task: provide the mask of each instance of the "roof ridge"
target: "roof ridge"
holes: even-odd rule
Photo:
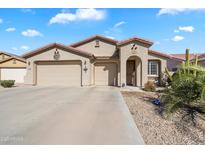
[[[140,37],[136,36],[132,36],[134,37],[130,37],[130,38],[119,41],[119,42],[116,44],[120,46],[128,43],[136,40],[142,43],[150,45],[153,45],[153,41]]]
[[[31,51],[24,54],[21,56],[24,58],[28,57],[41,51],[51,47],[56,47],[54,46],[59,47],[66,49],[71,50],[72,50],[80,54],[83,54],[90,57],[94,55],[86,51],[77,49],[70,46],[67,46],[61,43],[56,43],[56,42],[54,43],[50,43],[46,45]]]
[[[107,37],[103,35],[94,35],[92,36],[91,36],[87,38],[83,39],[80,41],[78,41],[74,43],[67,45],[69,46],[76,47],[82,44],[84,44],[97,38],[103,39],[111,43],[112,43],[116,44],[118,41],[118,40]]]

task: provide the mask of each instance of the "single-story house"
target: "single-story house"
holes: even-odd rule
[[[26,74],[26,60],[23,58],[19,56],[11,54],[6,52],[1,52],[0,50],[0,80],[15,80],[15,83],[24,83],[24,78]]]
[[[25,54],[22,57],[26,59],[27,71],[25,78],[25,84],[49,86],[50,85],[79,86],[103,85],[124,87],[126,85],[142,87],[149,80],[154,80],[160,83],[168,60],[171,56],[155,51],[148,49],[153,45],[153,41],[138,37],[133,37],[122,41],[118,41],[107,37],[97,35],[69,45],[65,45],[57,43],[52,43]]]
[[[169,59],[167,61],[167,66],[168,70],[172,72],[176,72],[176,71],[179,67],[184,60],[185,62],[186,57],[185,56],[187,55],[183,54],[171,54]],[[195,61],[193,60],[197,57],[195,56],[198,56],[198,64],[203,67],[205,67],[205,54],[203,53],[199,54],[199,53],[197,54],[190,54],[190,60],[193,61]]]

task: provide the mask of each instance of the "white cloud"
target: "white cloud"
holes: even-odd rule
[[[31,49],[30,48],[30,47],[26,45],[23,45],[19,48],[25,50]]]
[[[123,21],[116,23],[114,26],[114,28],[121,27],[119,26],[123,25],[127,23],[124,21]]]
[[[171,39],[173,40],[171,41],[175,41],[176,42],[184,40],[184,37],[182,36],[177,35]]]
[[[106,37],[111,39],[115,39],[115,37],[110,36],[106,36]]]
[[[17,28],[11,27],[10,27],[6,29],[6,32],[14,32],[16,29]]]
[[[0,18],[0,24],[3,23],[3,19]]]
[[[165,14],[170,15],[176,15],[180,13],[186,12],[199,11],[205,11],[205,9],[203,8],[162,8],[164,9],[160,9],[157,15],[158,16],[163,15],[167,15]]]
[[[49,24],[53,24],[55,23],[62,24],[66,24],[74,21],[89,20],[101,20],[105,18],[105,12],[104,10],[100,10],[89,8],[91,9],[77,9],[75,13],[63,12],[56,15],[50,19]]]
[[[179,30],[174,30],[174,33],[179,33]]]
[[[193,32],[195,28],[192,26],[179,26],[179,28],[178,29],[182,31],[189,32]]]
[[[106,35],[110,35],[117,34],[121,32],[122,32],[121,26],[127,23],[128,22],[123,21],[121,21],[117,23],[112,26],[112,27],[105,31],[104,32]]]
[[[21,33],[23,36],[29,37],[42,36],[43,36],[40,32],[34,29],[28,29],[24,31]]]

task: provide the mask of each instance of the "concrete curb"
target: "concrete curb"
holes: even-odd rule
[[[120,96],[122,101],[120,101],[122,106],[124,109],[123,111],[125,112],[123,114],[127,117],[128,121],[127,120],[129,127],[130,125],[130,131],[135,132],[129,137],[133,139],[132,140],[136,143],[133,143],[139,145],[144,145],[145,143],[140,133],[138,128],[137,127],[133,118],[125,101],[120,91],[119,94],[120,92],[119,96],[119,98]]]

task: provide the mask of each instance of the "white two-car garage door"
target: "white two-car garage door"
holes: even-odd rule
[[[24,68],[1,68],[0,71],[0,79],[3,80],[15,80],[15,83],[22,83],[24,82],[24,78],[26,74],[26,69]]]
[[[38,62],[37,65],[37,76],[36,81],[37,79],[37,85],[48,86],[58,85],[61,86],[81,86],[81,66],[80,62],[72,62],[66,61],[68,62],[62,61],[57,61],[55,62]]]
[[[95,64],[95,85],[99,85],[116,86],[117,84],[117,64],[115,63],[100,63],[100,62]]]

